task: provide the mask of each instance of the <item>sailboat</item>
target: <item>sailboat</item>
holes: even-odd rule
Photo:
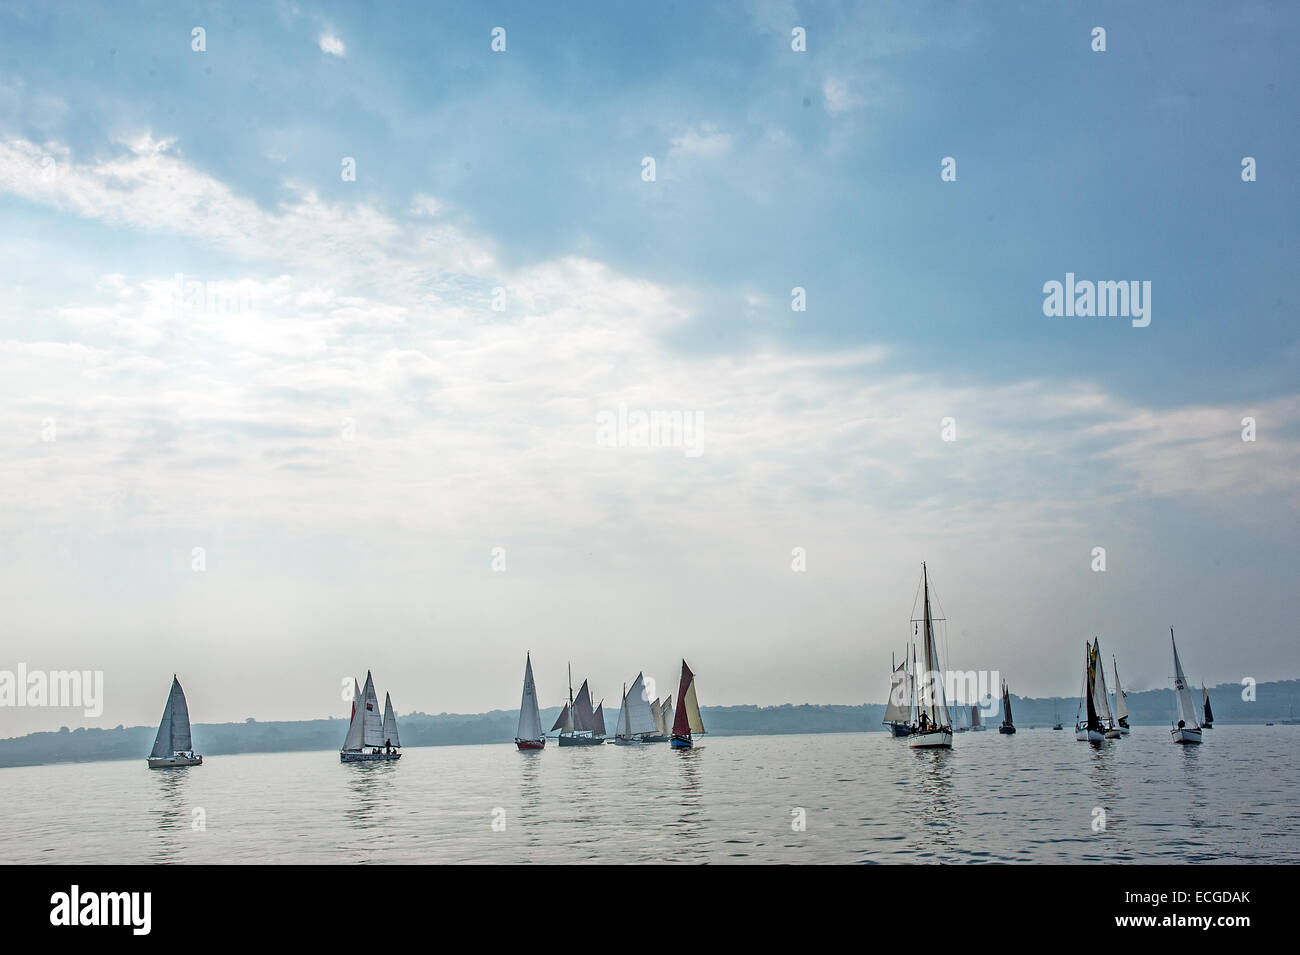
[[[1109,695],[1105,684],[1104,667],[1100,662],[1099,638],[1095,638],[1093,648],[1095,657],[1097,662],[1095,678],[1097,686],[1099,710],[1105,729],[1104,735],[1106,739],[1119,739],[1123,734],[1116,724],[1109,705]]]
[[[656,742],[667,742],[671,741],[672,730],[675,720],[674,708],[672,704],[672,695],[670,694],[663,702],[660,711],[659,729],[657,735],[646,740]]]
[[[987,727],[983,724],[980,714],[980,707],[977,705],[972,705],[970,709],[970,727],[971,731],[978,732],[986,731]]]
[[[1122,687],[1118,672],[1117,661],[1113,655],[1113,663],[1116,685],[1116,708],[1117,726],[1121,734],[1128,735],[1132,732],[1128,722],[1128,713],[1126,703],[1126,694]]]
[[[670,738],[670,727],[665,721],[666,716],[663,702],[657,698],[650,705],[651,712],[655,725],[655,731],[640,735],[640,742],[647,743],[668,742]]]
[[[193,752],[190,723],[186,699],[175,673],[152,750],[147,760],[150,769],[202,765],[202,756]]]
[[[910,701],[913,695],[911,684],[911,675],[908,671],[906,655],[903,663],[895,667],[891,655],[891,683],[889,697],[881,724],[888,726],[893,737],[906,737],[911,731]]]
[[[530,654],[526,654],[526,664],[517,732],[515,742],[519,750],[542,750],[545,745],[545,738],[541,732],[539,707],[531,664]]]
[[[1009,695],[1009,689],[1005,679],[1002,682],[1002,704],[1004,715],[1003,720],[999,727],[999,733],[1004,734],[1014,734],[1016,729],[1013,723],[1011,707]]]
[[[1052,730],[1059,731],[1063,730],[1063,725],[1059,716],[1059,705],[1054,712],[1054,719],[1055,721]]]
[[[576,699],[573,694],[571,671],[571,665],[569,671],[569,698],[551,731],[559,731],[558,743],[561,747],[599,745],[603,744],[605,733],[602,708],[593,713],[591,703],[591,696],[587,681],[584,680]]]
[[[1203,692],[1203,703],[1204,719],[1201,725],[1203,729],[1209,729],[1213,728],[1213,716],[1208,691],[1203,684],[1202,688]]]
[[[1202,729],[1197,721],[1193,702],[1181,665],[1174,640],[1173,630],[1171,627],[1171,640],[1175,669],[1175,690],[1177,698],[1179,720],[1171,730],[1173,741],[1179,744],[1200,744],[1202,740]]]
[[[381,715],[371,674],[368,670],[360,704],[356,704],[340,754],[340,762],[372,762],[398,760],[401,756],[395,712],[392,707],[390,695],[386,694],[385,709]]]
[[[923,612],[924,634],[924,654],[925,670],[916,675],[922,692],[918,702],[920,711],[918,725],[908,738],[909,748],[938,748],[949,749],[952,745],[952,723],[946,703],[942,679],[942,673],[937,646],[934,636],[928,584],[928,571],[923,561],[924,608]]]
[[[1099,668],[1093,646],[1085,640],[1085,662],[1083,688],[1080,705],[1080,710],[1086,709],[1086,716],[1082,720],[1076,712],[1076,740],[1099,744],[1105,740],[1105,729],[1097,706],[1096,689],[1096,673]]]
[[[643,673],[639,673],[630,690],[625,688],[614,740],[616,744],[623,745],[643,742],[646,735],[653,736],[657,734],[659,726],[647,697]]]
[[[689,749],[694,747],[693,736],[706,734],[700,713],[694,681],[694,675],[683,658],[678,696],[679,705],[672,728],[671,745],[674,749]]]

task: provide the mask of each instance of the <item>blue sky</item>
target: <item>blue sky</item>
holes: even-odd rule
[[[33,667],[96,658],[125,688],[157,682],[142,666],[210,668],[216,686],[241,667],[204,652],[231,633],[311,670],[272,716],[310,715],[336,670],[442,668],[460,679],[394,687],[399,708],[471,710],[512,704],[515,657],[532,646],[545,699],[565,657],[586,656],[609,687],[687,654],[717,703],[876,700],[874,662],[901,640],[917,563],[929,553],[971,631],[954,646],[961,666],[1009,666],[1025,693],[1071,692],[1079,638],[1122,631],[1133,677],[1164,682],[1163,626],[1199,618],[1184,654],[1202,657],[1208,679],[1239,679],[1244,664],[1294,676],[1295,598],[1275,586],[1297,572],[1296,144],[1296,9],[1281,4],[769,4],[734,5],[323,4],[5,6],[0,19],[1,340],[11,596],[25,606],[12,636]],[[707,451],[590,447],[595,413],[622,405],[702,414]],[[1151,281],[1152,321],[1044,317],[1042,284],[1065,277]],[[167,285],[177,273],[205,282],[252,282],[260,304],[236,316],[167,313]],[[1253,663],[1227,652],[1224,630],[1269,632]],[[119,631],[117,656],[87,636],[83,612]],[[484,578],[488,548],[509,543],[510,571]],[[78,609],[31,598],[32,588],[84,593]],[[355,628],[385,633],[385,651],[358,652]],[[1086,570],[1095,544],[1113,554],[1106,576]],[[788,569],[793,546],[815,555],[804,578]],[[187,555],[202,541],[212,565],[196,578]],[[1259,442],[1240,441],[1242,416],[1259,417]],[[956,417],[958,441],[938,441],[940,418]],[[1241,182],[1241,157],[1256,157],[1259,181]],[[940,182],[942,157],[957,159],[957,182]],[[790,310],[791,287],[807,289],[808,311]],[[790,50],[792,27],[807,30],[807,53]],[[1092,27],[1107,29],[1107,52],[1091,50]],[[357,181],[340,179],[342,158],[356,158]],[[655,157],[657,181],[641,180],[642,157]],[[738,651],[753,660],[742,675],[726,668]],[[506,52],[489,49],[495,26],[506,28]],[[36,438],[45,420],[58,422],[58,441]],[[193,27],[206,30],[206,52],[191,51]]]

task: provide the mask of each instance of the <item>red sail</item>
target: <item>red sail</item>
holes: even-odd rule
[[[687,692],[693,681],[693,674],[683,658],[682,664],[681,679],[678,694],[678,708],[675,713],[672,734],[676,736],[690,737],[691,733],[685,700]]]

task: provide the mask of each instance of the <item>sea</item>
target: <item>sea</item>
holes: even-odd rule
[[[320,864],[359,863],[1300,863],[1300,726],[1219,725],[1201,746],[1176,746],[1163,726],[1136,727],[1130,736],[1095,747],[1075,740],[1071,728],[957,734],[952,751],[916,751],[884,733],[726,737],[702,736],[694,750],[674,751],[666,743],[517,751],[513,744],[406,748],[398,763],[341,764],[335,751],[211,755],[201,767],[150,771],[143,760],[72,763],[0,769],[0,863],[293,863]]]

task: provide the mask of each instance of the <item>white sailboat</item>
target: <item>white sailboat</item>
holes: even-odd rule
[[[367,671],[367,678],[359,702],[355,703],[353,713],[340,754],[340,762],[372,762],[398,760],[401,756],[395,712],[391,704],[391,697],[386,694],[386,709],[381,715],[371,673]]]
[[[659,727],[647,698],[643,673],[639,673],[630,690],[625,686],[614,741],[617,745],[625,745],[643,742],[646,735],[656,735]]]
[[[186,698],[177,677],[174,673],[173,681],[151,752],[147,760],[149,768],[154,769],[201,765],[203,757],[193,752],[190,723]]]
[[[542,750],[545,745],[545,738],[541,730],[539,705],[532,671],[530,653],[526,657],[526,665],[517,732],[515,742],[519,750]]]
[[[1117,726],[1121,734],[1128,735],[1132,732],[1128,722],[1128,713],[1126,703],[1126,694],[1122,688],[1118,672],[1117,661],[1113,654],[1113,665],[1116,685],[1115,689],[1116,701],[1116,710],[1115,710]]]
[[[923,562],[923,575],[924,605],[922,621],[924,625],[924,671],[916,674],[920,691],[918,725],[908,737],[909,748],[927,748],[950,749],[952,745],[952,722],[946,702],[941,665],[934,635],[928,583],[928,570]]]
[[[1175,687],[1178,709],[1178,721],[1171,729],[1171,736],[1176,744],[1200,744],[1202,740],[1202,730],[1197,718],[1195,708],[1180,661],[1174,640],[1173,630],[1171,627],[1171,643],[1175,668]]]
[[[671,739],[672,729],[675,719],[675,713],[672,701],[673,699],[671,693],[663,702],[660,711],[660,715],[659,730],[655,741],[661,741],[657,737],[663,737],[663,741],[668,741]]]
[[[650,733],[643,734],[640,738],[641,742],[646,743],[668,742],[670,726],[665,721],[664,702],[657,698],[649,704],[656,729]]]

